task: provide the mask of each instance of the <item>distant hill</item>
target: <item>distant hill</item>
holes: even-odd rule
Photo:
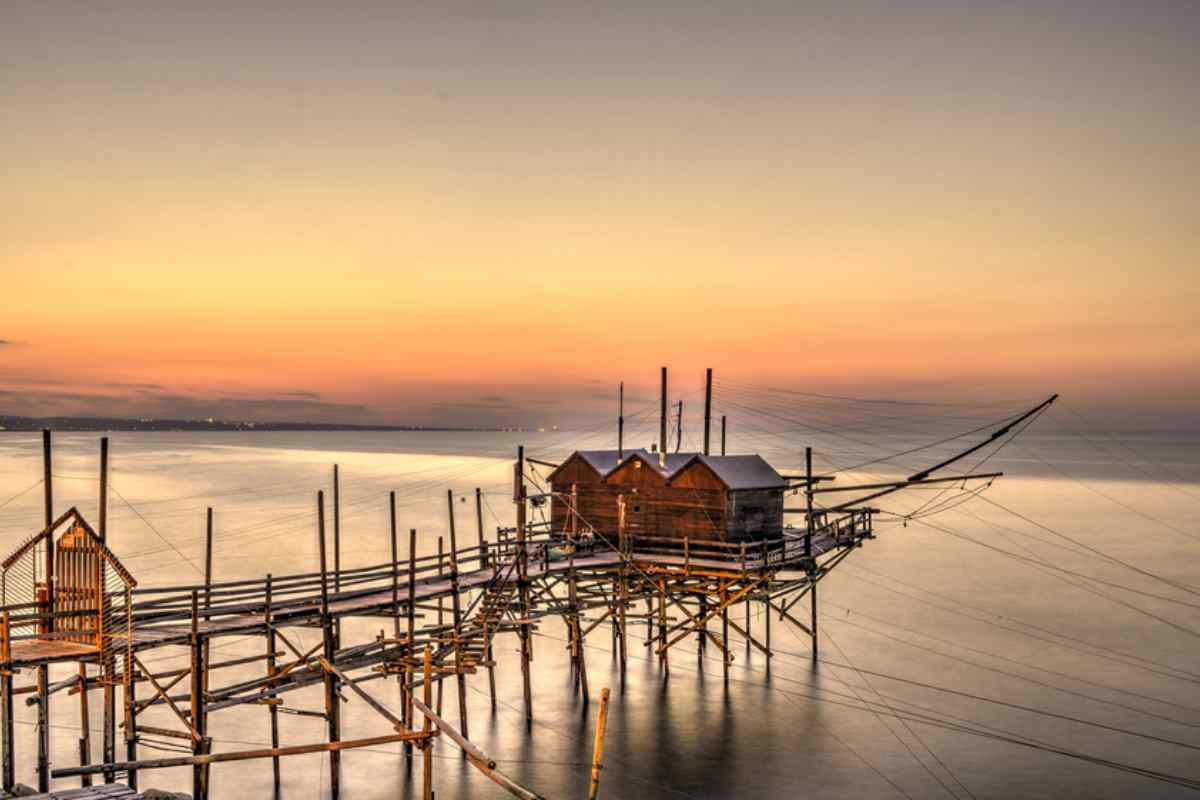
[[[36,431],[48,428],[57,431],[407,431],[430,430],[442,431],[463,430],[495,430],[490,428],[438,427],[372,425],[359,425],[328,423],[228,421],[222,420],[186,420],[89,417],[28,417],[0,415],[0,431]]]

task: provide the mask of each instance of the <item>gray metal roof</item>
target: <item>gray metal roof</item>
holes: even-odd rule
[[[602,475],[609,473],[620,463],[617,450],[581,450],[576,453],[587,462]],[[639,449],[627,449],[623,451],[623,456],[627,458],[635,453],[643,453],[650,457],[651,455],[647,451]]]
[[[783,488],[787,485],[785,479],[759,455],[737,455],[717,456],[698,454],[695,459],[705,464],[732,490]]]
[[[580,456],[604,477],[634,456],[638,456],[665,477],[669,479],[694,460],[699,460],[707,466],[731,489],[736,490],[786,487],[786,480],[759,455],[707,456],[696,452],[667,453],[664,458],[665,466],[659,467],[659,454],[642,448],[623,450],[623,458],[618,459],[618,450],[596,450],[576,451]]]

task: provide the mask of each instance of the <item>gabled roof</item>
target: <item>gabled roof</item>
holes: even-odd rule
[[[574,452],[549,474],[549,479],[553,480],[557,473],[575,456],[579,456],[602,477],[606,475],[618,466],[621,461],[618,457],[618,450],[580,450]],[[627,457],[637,452],[647,452],[639,449],[624,449],[623,456]]]
[[[787,484],[784,478],[759,455],[736,455],[718,456],[695,454],[688,462],[677,469],[675,475],[694,461],[705,464],[730,490],[737,490],[785,488]]]
[[[659,453],[643,449],[630,452],[624,459],[605,475],[605,478],[620,466],[636,458],[643,461],[665,478],[669,479],[673,474],[695,457],[697,453],[664,453],[663,463],[660,467]]]
[[[759,455],[712,456],[693,452],[664,454],[664,464],[660,466],[658,453],[641,448],[623,450],[623,457],[618,458],[618,450],[578,450],[562,463],[577,455],[583,459],[603,477],[610,475],[620,466],[634,459],[640,459],[668,481],[694,461],[703,462],[730,490],[785,488],[787,484],[784,478]],[[557,469],[549,476],[552,480]]]

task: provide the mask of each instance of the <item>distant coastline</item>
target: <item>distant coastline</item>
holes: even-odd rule
[[[391,425],[363,425],[328,423],[233,421],[211,419],[195,420],[132,418],[78,417],[29,417],[0,415],[0,432],[27,432],[45,429],[67,432],[146,431],[402,431],[503,431],[509,429],[490,427],[407,426]]]

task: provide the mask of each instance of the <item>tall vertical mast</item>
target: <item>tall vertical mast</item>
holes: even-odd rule
[[[618,460],[623,460],[623,429],[624,425],[623,408],[623,381],[619,383],[618,398]]]
[[[661,370],[660,424],[659,449],[661,463],[666,451],[667,443],[667,369],[664,365]]]
[[[711,405],[712,401],[712,368],[706,368],[706,384],[704,414],[703,448],[703,452],[706,456],[710,454]]]
[[[679,452],[681,448],[682,438],[683,400],[678,401],[676,426],[677,432],[677,439],[675,451]]]

